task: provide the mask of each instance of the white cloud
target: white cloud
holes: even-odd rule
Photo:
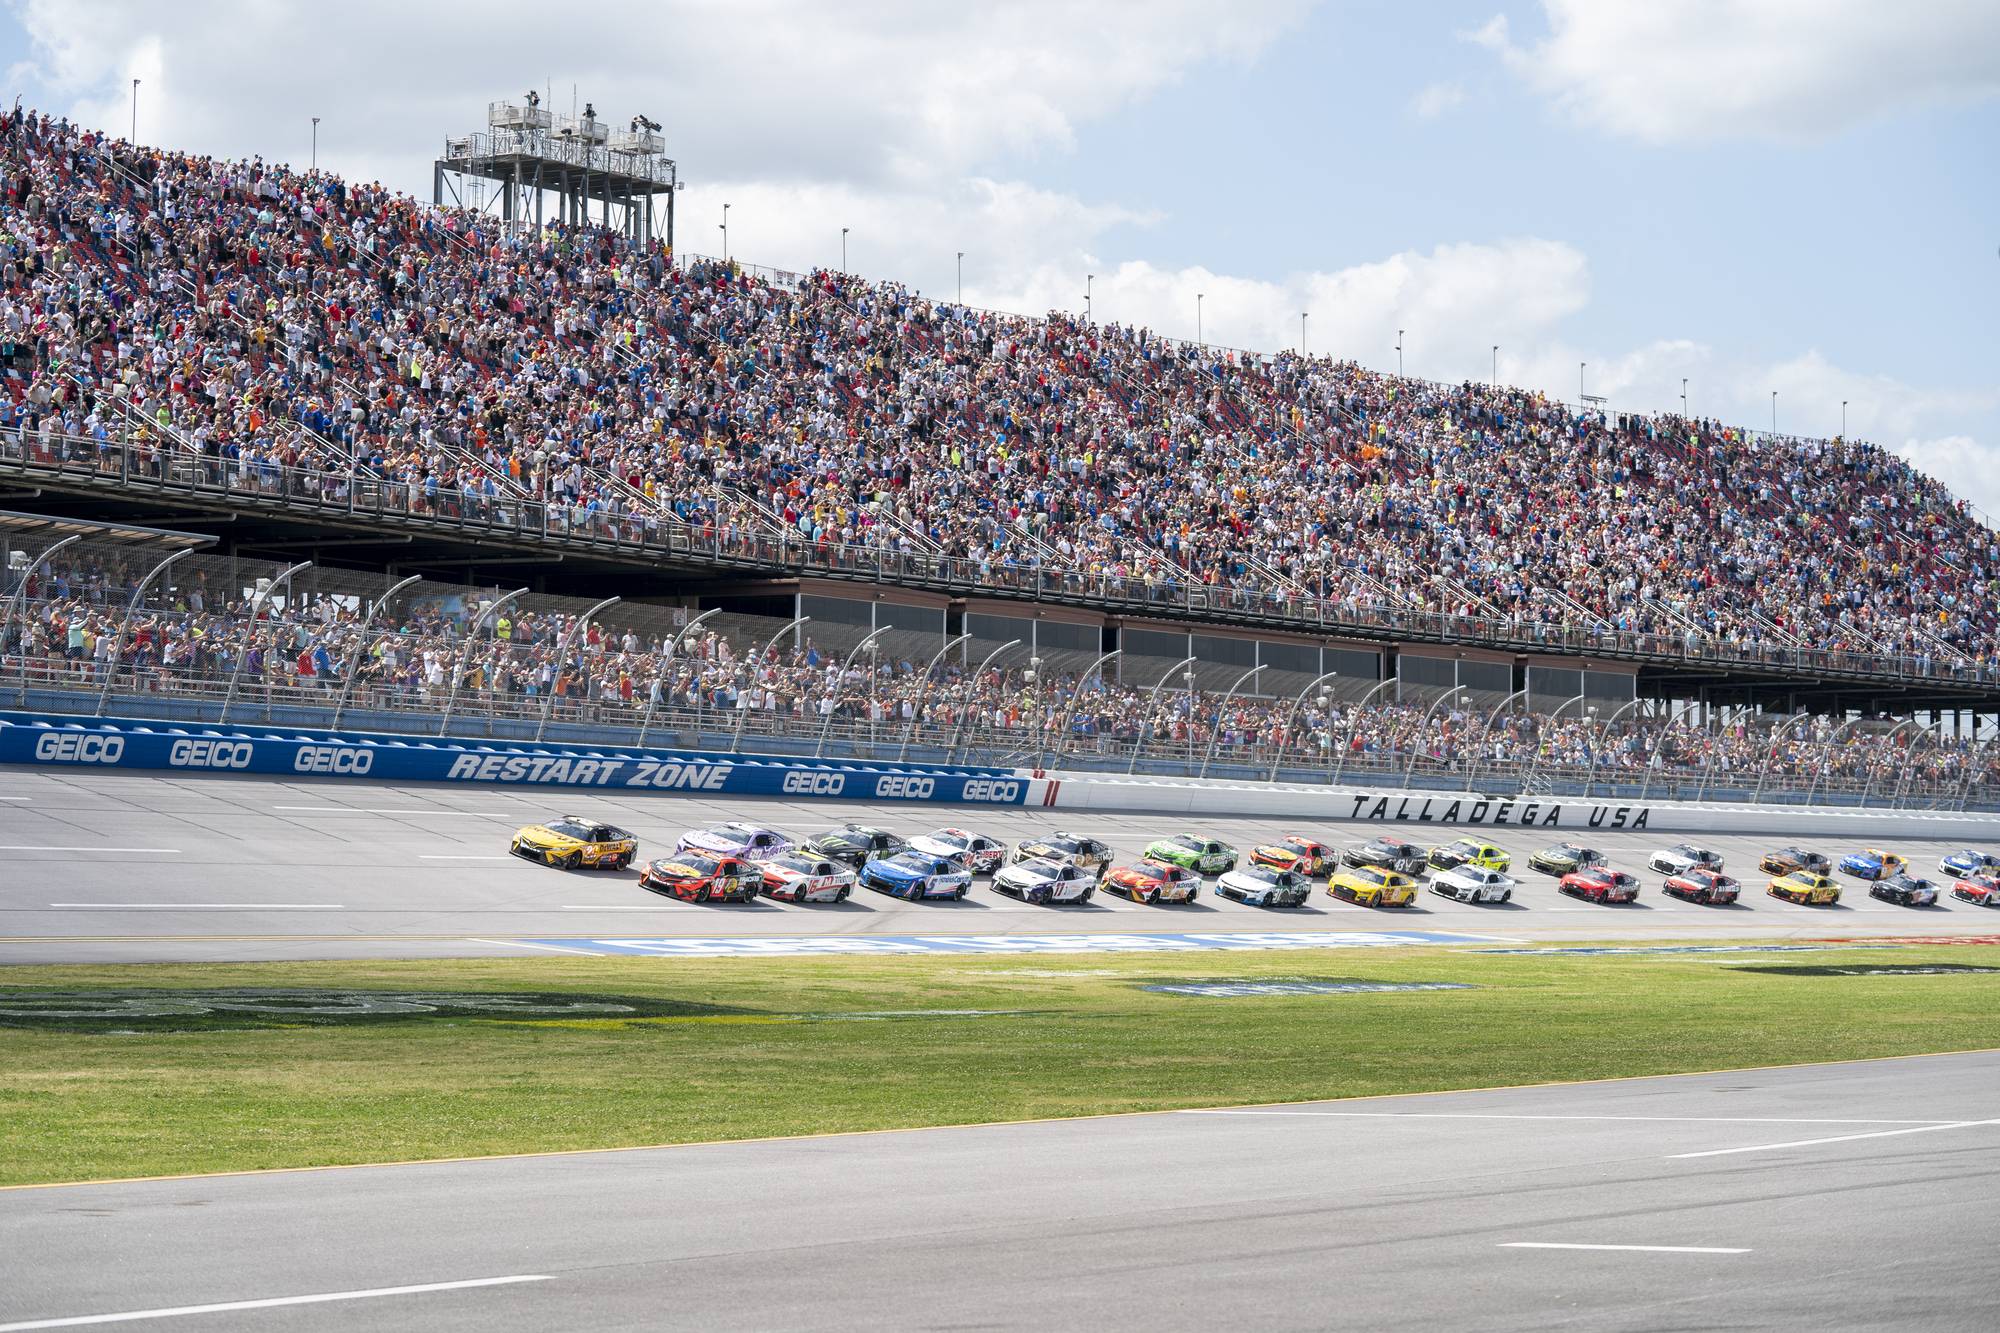
[[[1418,118],[1424,120],[1436,119],[1463,104],[1466,99],[1466,92],[1463,86],[1454,82],[1437,82],[1426,86],[1412,100],[1411,109]]]
[[[1982,513],[1984,520],[1991,526],[2000,516],[2000,458],[1992,447],[1982,445],[1967,435],[1952,435],[1929,439],[1907,439],[1894,447],[1897,452],[1917,467],[1943,483],[1955,494],[1967,500]]]
[[[1605,3],[1601,0],[1543,0],[1549,35],[1530,46],[1515,45],[1503,15],[1464,37],[1499,53],[1509,68],[1576,122],[1652,143],[1741,137],[1815,141],[1879,115],[1940,102],[1968,102],[2000,96],[2000,7],[1988,0],[1920,0],[1899,4],[1868,0],[1654,0],[1649,3]]]

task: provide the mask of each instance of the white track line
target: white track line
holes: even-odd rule
[[[0,1324],[0,1333],[22,1333],[26,1331],[96,1325],[186,1316],[379,1298],[556,1280],[550,1275],[513,1275],[501,1277],[218,1303],[16,1322]]]
[[[1686,1254],[1746,1254],[1753,1251],[1746,1248],[1619,1244],[1512,1242],[1498,1244],[1498,1248],[1600,1251],[1679,1253]]]
[[[430,861],[508,861],[516,858],[506,855],[491,855],[487,854],[471,855],[422,854],[419,859]]]
[[[1551,1114],[1375,1112],[1274,1109],[1207,1108],[1186,1110],[1182,1114],[1223,1115],[1265,1115],[1334,1118],[1421,1119],[1429,1120],[1603,1122],[1885,1125],[1939,1127],[1956,1126],[1967,1122],[1909,1119],[1675,1116]]]
[[[567,904],[561,906],[561,910],[590,911],[649,911],[680,907],[690,907],[696,905],[686,900],[663,899],[657,903],[648,903],[605,905],[581,905]]]
[[[145,847],[115,847],[60,845],[0,845],[0,852],[17,851],[59,852],[70,854],[85,853],[122,853],[159,855],[170,854],[182,854],[182,849]]]
[[[0,801],[13,802],[29,802],[33,799],[26,796],[0,795]]]
[[[169,910],[345,910],[342,904],[320,903],[188,903],[156,902],[52,902],[49,907],[62,909]]]
[[[370,808],[327,805],[273,805],[271,809],[279,811],[319,813],[363,813],[381,815],[423,816],[446,815],[467,816],[485,818],[508,818],[514,816],[507,812],[487,812],[458,810],[443,808]]]
[[[1700,1158],[1801,1147],[1960,1128],[1985,1126],[2000,1124],[2000,1120],[1978,1120],[1935,1123],[1908,1128],[1824,1138],[1703,1151],[1671,1155],[1668,1160]]]
[[[467,937],[467,942],[480,943],[499,946],[516,947],[590,957],[603,957],[607,955],[591,950],[576,949],[510,940],[501,940],[473,937]]]

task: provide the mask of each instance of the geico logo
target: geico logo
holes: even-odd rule
[[[974,779],[965,781],[962,798],[966,801],[1011,802],[1018,800],[1020,793],[1019,781],[1005,780]]]
[[[211,741],[207,740],[178,740],[170,749],[169,764],[175,767],[246,768],[251,761],[254,746],[249,742]]]
[[[38,738],[35,750],[36,760],[80,763],[117,764],[121,760],[125,742],[123,737],[79,734],[50,734]]]
[[[844,788],[845,776],[835,773],[794,771],[785,774],[782,784],[782,791],[787,794],[800,794],[833,796],[841,794]]]
[[[307,745],[300,747],[295,756],[294,770],[303,773],[363,774],[371,771],[374,751],[361,747]]]
[[[935,788],[935,779],[930,777],[912,776],[885,776],[877,780],[875,793],[876,797],[920,800],[931,798]]]

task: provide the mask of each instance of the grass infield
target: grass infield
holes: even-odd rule
[[[741,960],[566,959],[7,968],[0,972],[0,1184],[579,1149],[1579,1080],[2000,1046],[1994,974],[1948,967],[2000,968],[2000,948],[1915,946],[1803,953],[1512,955],[1443,948],[1050,957]],[[1458,984],[1472,989],[1212,996],[1153,991],[1147,986],[1274,981]],[[1944,967],[1926,975],[1853,975],[1854,970]]]

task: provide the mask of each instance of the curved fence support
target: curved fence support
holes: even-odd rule
[[[1528,694],[1528,689],[1524,688],[1509,695],[1488,714],[1480,735],[1479,749],[1474,755],[1466,776],[1466,789],[1468,793],[1474,792],[1476,780],[1485,765],[1485,752],[1488,748],[1492,731],[1503,711]]]
[[[1866,809],[1872,796],[1876,779],[1882,766],[1881,756],[1877,755],[1870,762],[1859,808]],[[1916,719],[1912,717],[1900,722],[1881,739],[1885,748],[1899,735],[1908,728],[1915,725]],[[1907,772],[1908,765],[1907,761],[1899,770],[1899,777],[1891,798],[1891,806],[1902,789],[1902,774]],[[1913,758],[1914,750],[1912,745],[1909,758]]]
[[[1205,778],[1219,741],[1222,729],[1222,714],[1243,684],[1266,669],[1265,665],[1260,664],[1249,669],[1235,680],[1217,707],[1209,744],[1206,748],[1198,777]]]
[[[944,658],[955,648],[963,644],[973,636],[969,633],[963,633],[944,644],[927,664],[911,716],[904,732],[897,756],[898,764],[905,760],[913,738],[915,730],[921,719],[938,669]]]
[[[796,618],[772,636],[766,643],[755,660],[761,662],[766,659],[785,636],[793,634],[812,617],[802,616]],[[750,711],[739,698],[737,718],[732,735],[730,753],[739,753],[745,725]],[[642,744],[644,733],[642,728]]]
[[[1078,679],[1076,686],[1072,691],[1059,728],[1055,759],[1058,766],[1067,752],[1071,724],[1086,681],[1100,675],[1105,664],[1121,654],[1115,649],[1101,655]],[[1044,757],[1047,747],[1047,732],[1044,728],[1039,744],[1034,769],[1044,768]]]
[[[330,728],[337,731],[356,682],[362,656],[367,650],[369,632],[377,615],[395,594],[410,585],[422,581],[422,575],[413,575],[404,578],[390,587],[370,605],[358,630],[354,649],[349,653],[343,667],[343,678]]]
[[[549,690],[544,698],[534,738],[537,743],[543,740],[553,712],[557,685],[578,635],[587,632],[589,623],[597,614],[623,600],[614,596],[600,601],[588,609],[570,625],[559,642],[551,673]]]
[[[1338,671],[1322,673],[1308,684],[1293,700],[1279,734],[1279,741],[1268,776],[1267,781],[1275,782],[1293,726],[1306,698],[1324,682],[1337,676]]]
[[[1381,691],[1392,685],[1400,687],[1400,671],[1382,680],[1369,690],[1356,705],[1354,719],[1337,761],[1331,782],[1338,786],[1347,759],[1351,751],[1360,727],[1363,713]]]
[[[873,630],[861,640],[847,656],[834,683],[834,693],[821,727],[814,753],[815,758],[823,757],[825,745],[830,733],[833,720],[838,710],[840,698],[840,690],[844,687],[845,679],[858,656],[872,645],[877,638],[891,630],[894,626],[882,626]],[[870,678],[872,684],[873,674],[871,669]]]
[[[20,584],[10,598],[5,618],[0,618],[0,634],[4,634],[7,623],[17,624],[21,659],[19,700],[21,706],[25,707],[28,684],[29,664],[28,626],[25,612],[27,588],[37,568],[46,566],[51,557],[66,547],[82,540],[82,533],[60,539],[44,549],[24,572]]]
[[[1557,707],[1546,719],[1546,729],[1541,741],[1537,746],[1526,777],[1520,790],[1525,794],[1532,794],[1541,766],[1542,760],[1553,740],[1553,726],[1571,705],[1583,703],[1587,696],[1581,692]]]
[[[290,591],[294,576],[312,565],[307,561],[292,565],[270,580],[252,599],[242,640],[237,648],[222,707],[218,716],[218,724],[226,722],[236,696],[242,668],[256,634],[258,615],[271,594],[282,584]]]
[[[1441,697],[1426,710],[1419,722],[1416,730],[1419,739],[1439,707],[1454,697],[1466,692],[1466,686],[1455,686]],[[1404,776],[1404,784],[1406,788],[1413,779],[1417,758],[1417,751],[1413,742],[1412,752]]]
[[[135,588],[118,630],[95,709],[95,716],[102,717],[106,715],[109,697],[132,625],[147,590],[158,577],[183,557],[193,553],[195,548],[185,548],[169,555],[154,565]]]
[[[711,617],[720,613],[721,608],[713,608],[691,618],[672,636],[660,659],[648,688],[647,705],[643,715],[637,745],[644,747],[657,706],[665,674],[678,658],[679,646],[686,636]],[[740,737],[740,715],[738,732]]]
[[[1021,644],[1022,640],[1016,638],[992,650],[973,673],[967,679],[964,703],[950,744],[947,749],[946,762],[952,762],[962,739],[969,746],[968,726],[972,710],[972,701],[980,679],[991,664],[999,655]]]
[[[1142,721],[1140,734],[1135,743],[1133,753],[1127,769],[1128,776],[1136,772],[1136,766],[1143,751],[1153,740],[1158,697],[1161,690],[1173,676],[1189,669],[1199,658],[1190,655],[1164,673],[1149,694],[1147,712]],[[1191,671],[1189,685],[1191,690]]]
[[[530,591],[526,586],[505,594],[469,620],[466,629],[466,642],[454,667],[437,735],[442,736],[447,734],[461,684],[469,666],[471,656],[478,642],[482,625],[491,618],[497,626],[497,619],[501,611],[516,599]]]
[[[1819,761],[1815,764],[1813,775],[1804,804],[1809,807],[1814,804],[1822,777],[1840,741],[1848,731],[1866,719],[1858,715],[1835,730],[1821,749]]]
[[[1604,742],[1600,740],[1592,744],[1590,761],[1587,770],[1583,793],[1584,799],[1590,799],[1591,789],[1601,756]],[[1608,736],[1610,729],[1625,713],[1629,712],[1642,701],[1636,697],[1611,714],[1601,725],[1598,732],[1600,738]]]

